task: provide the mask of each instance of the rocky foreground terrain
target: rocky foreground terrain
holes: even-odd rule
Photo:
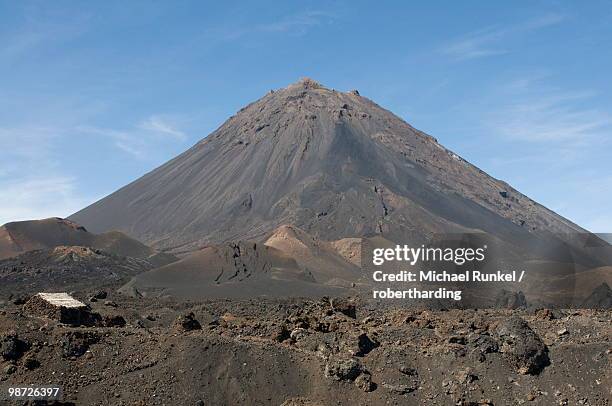
[[[166,299],[129,298],[113,293],[91,291],[74,294],[107,320],[126,320],[111,327],[68,326],[30,313],[22,298],[3,304],[0,311],[0,387],[52,383],[63,387],[64,401],[50,404],[74,405],[417,405],[607,405],[611,403],[612,310],[424,310],[392,308],[340,298],[269,300],[221,300],[181,303]]]

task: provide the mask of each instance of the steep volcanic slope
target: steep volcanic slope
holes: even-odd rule
[[[64,246],[83,246],[103,250],[111,254],[122,257],[129,257],[145,259],[155,266],[160,266],[177,260],[172,255],[161,253],[118,231],[113,231],[101,234],[94,234],[89,232],[82,226],[72,221],[59,218],[47,218],[49,219],[14,222],[8,223],[0,228],[0,259],[13,257],[34,250],[41,250]]]
[[[508,185],[489,176],[442,146],[433,138],[413,128],[401,119],[354,91],[345,93],[325,88],[307,79],[265,96],[244,108],[215,131],[186,152],[107,197],[70,217],[96,233],[118,229],[156,247],[172,249],[176,252],[193,251],[204,244],[253,239],[262,240],[283,223],[294,225],[323,240],[380,235],[390,240],[405,243],[422,240],[436,233],[485,231],[514,246],[528,247],[550,233],[576,233],[584,230],[519,193]]]

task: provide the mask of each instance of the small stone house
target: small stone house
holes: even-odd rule
[[[91,324],[92,320],[92,314],[88,306],[72,297],[66,293],[38,293],[28,300],[24,306],[24,310],[33,316],[44,317],[54,320],[64,324],[77,325],[83,325]]]

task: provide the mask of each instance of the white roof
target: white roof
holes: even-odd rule
[[[75,299],[66,293],[38,293],[39,297],[53,305],[60,307],[73,308],[85,307],[85,304]]]

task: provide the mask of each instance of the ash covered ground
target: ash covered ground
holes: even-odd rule
[[[74,294],[105,320],[126,320],[111,327],[68,326],[30,313],[23,297],[3,304],[0,311],[0,387],[36,384],[62,386],[65,397],[60,405],[408,405],[414,404],[441,405],[610,405],[612,382],[609,364],[612,353],[612,310],[560,310],[538,309],[495,310],[425,310],[398,308],[346,298],[224,300],[181,302],[170,299],[130,298],[111,292],[81,291]],[[7,404],[29,404],[21,401]]]

